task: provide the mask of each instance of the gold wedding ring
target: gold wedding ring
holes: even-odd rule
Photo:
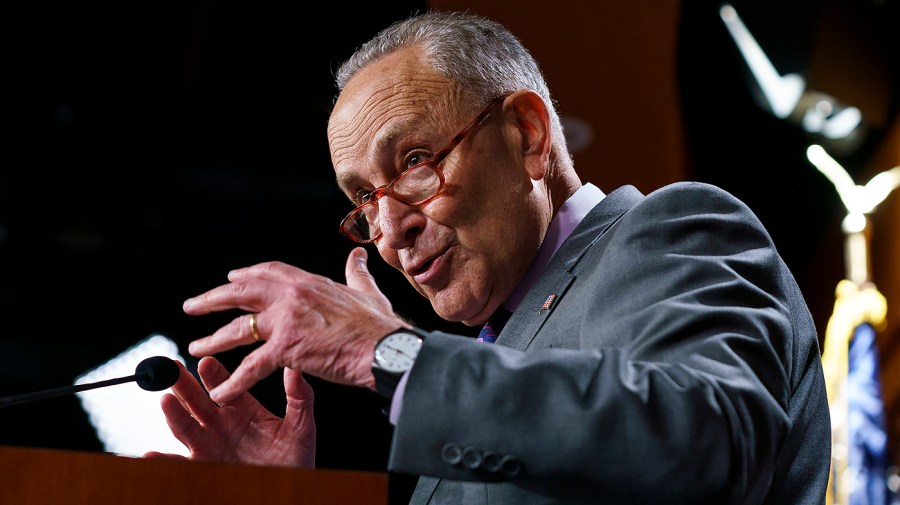
[[[256,316],[258,315],[255,313],[251,313],[249,320],[249,325],[251,333],[255,341],[260,342],[262,340],[258,332]]]

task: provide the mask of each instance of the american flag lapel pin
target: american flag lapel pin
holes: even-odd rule
[[[539,314],[543,314],[543,313],[551,308],[555,302],[557,298],[557,294],[550,294],[541,306]]]

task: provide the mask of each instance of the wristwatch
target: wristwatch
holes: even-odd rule
[[[400,328],[384,336],[376,343],[372,368],[375,381],[376,391],[382,396],[388,399],[392,398],[400,379],[404,373],[411,369],[422,345],[424,336],[421,332],[413,329]]]

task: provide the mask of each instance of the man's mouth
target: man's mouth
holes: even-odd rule
[[[428,270],[433,263],[435,258],[430,258],[421,263],[415,267],[410,269],[408,272],[409,275],[414,277]]]
[[[428,284],[438,277],[439,274],[442,270],[442,266],[446,264],[446,255],[447,251],[443,251],[424,260],[407,270],[407,274],[420,285],[424,285]]]

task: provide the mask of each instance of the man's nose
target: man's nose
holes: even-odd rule
[[[379,222],[382,238],[386,245],[394,249],[401,249],[410,246],[424,227],[425,217],[416,206],[406,204],[390,196],[384,196],[378,200],[379,216]]]

